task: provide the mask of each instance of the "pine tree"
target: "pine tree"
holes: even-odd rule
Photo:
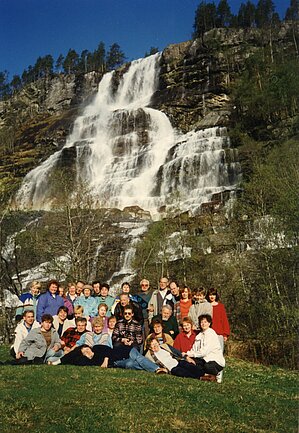
[[[261,0],[257,3],[256,12],[256,24],[258,28],[261,28],[267,26],[271,24],[275,8],[275,6],[272,0]]]
[[[56,72],[60,73],[63,65],[64,60],[64,56],[61,54],[60,54],[57,59],[55,64],[55,68]]]
[[[70,73],[75,73],[77,70],[79,60],[79,56],[77,52],[73,49],[69,49],[69,50],[66,57],[65,58],[62,65],[65,73],[72,74]]]
[[[206,3],[205,1],[201,1],[195,13],[195,19],[193,27],[194,29],[193,38],[202,38],[205,32],[211,29],[216,27],[216,23],[217,15],[216,7],[214,3]]]
[[[220,1],[217,8],[217,27],[226,27],[230,26],[231,22],[232,15],[230,7],[227,1],[228,0],[220,0]]]
[[[108,50],[106,62],[108,70],[112,70],[120,66],[124,63],[125,59],[125,55],[118,44],[116,43],[115,43],[110,46],[109,52]]]
[[[299,1],[297,0],[290,0],[290,5],[287,9],[285,16],[285,20],[299,21]]]
[[[242,3],[239,9],[238,16],[238,25],[243,28],[250,28],[254,26],[255,22],[256,9],[254,4],[250,1],[249,0],[245,3]]]

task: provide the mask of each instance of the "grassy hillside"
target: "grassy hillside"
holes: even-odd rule
[[[182,379],[166,375],[160,376],[144,372],[127,371],[119,369],[104,370],[96,367],[48,366],[30,366],[26,367],[0,366],[0,402],[1,408],[0,429],[1,433],[15,433],[27,431],[34,433],[66,433],[76,431],[82,433],[104,432],[109,433],[169,432],[270,433],[286,433],[297,432],[297,403],[296,398],[298,387],[297,376],[295,372],[268,367],[228,358],[223,384],[207,383],[189,379]],[[7,349],[2,346],[0,352],[2,361],[7,359]]]

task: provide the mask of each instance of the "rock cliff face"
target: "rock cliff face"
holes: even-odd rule
[[[225,29],[214,29],[205,34],[203,40],[188,41],[180,44],[172,45],[165,49],[162,55],[158,89],[152,98],[151,106],[165,112],[174,126],[183,132],[219,125],[230,126],[232,103],[230,96],[230,87],[244,66],[245,59],[259,47],[269,45],[270,34],[254,29],[243,30]],[[11,192],[17,188],[25,174],[63,145],[72,128],[73,122],[82,108],[93,96],[102,77],[100,73],[93,72],[79,77],[72,75],[62,75],[38,81],[27,86],[8,101],[0,102],[0,150],[2,154],[0,169],[0,191]],[[273,48],[283,45],[285,51],[292,42],[288,36],[288,25],[284,24],[275,34],[271,34]],[[129,68],[125,65],[114,75],[115,89],[120,78]],[[140,119],[143,126],[146,119]]]

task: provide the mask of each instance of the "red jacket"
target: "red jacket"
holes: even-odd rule
[[[218,335],[222,335],[228,337],[230,333],[230,328],[226,312],[224,305],[220,302],[218,302],[218,305],[213,306],[212,328]]]
[[[192,347],[195,340],[196,334],[197,336],[196,332],[192,331],[192,333],[190,337],[187,336],[184,332],[180,332],[175,339],[173,347],[174,347],[182,352],[186,352],[190,350],[191,350]]]

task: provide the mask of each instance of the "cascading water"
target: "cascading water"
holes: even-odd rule
[[[160,206],[173,202],[175,197],[177,209],[198,212],[202,203],[210,200],[214,193],[234,189],[239,180],[240,171],[237,163],[233,162],[227,163],[225,158],[230,146],[225,128],[212,128],[201,131],[192,131],[184,135],[173,129],[169,120],[164,113],[149,107],[151,98],[158,85],[160,53],[156,55],[134,61],[118,83],[114,72],[107,73],[102,79],[95,99],[75,122],[73,130],[64,147],[27,175],[16,197],[16,203],[21,208],[46,209],[52,206],[51,175],[63,152],[73,148],[76,158],[76,177],[73,184],[82,180],[89,186],[95,202],[105,206],[122,208],[126,206],[137,205],[155,214]]]

